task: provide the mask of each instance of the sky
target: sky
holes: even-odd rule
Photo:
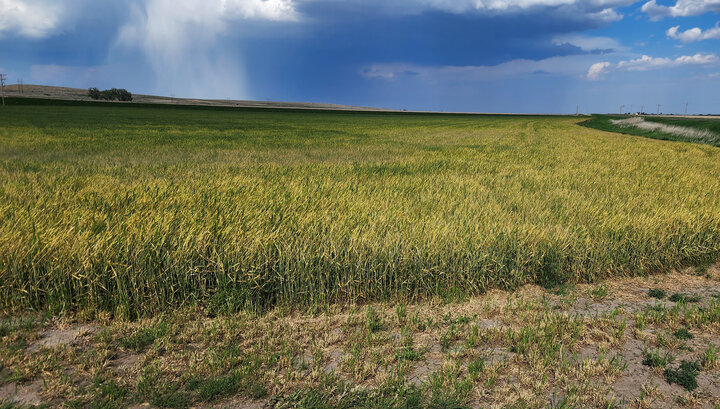
[[[0,0],[0,72],[8,75],[8,82],[78,87],[125,88],[134,93],[186,97],[318,102],[413,110],[538,113],[602,113],[626,110],[653,112],[683,113],[688,102],[688,113],[720,113],[720,0],[205,0]]]

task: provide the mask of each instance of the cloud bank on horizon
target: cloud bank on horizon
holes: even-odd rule
[[[662,104],[671,107],[689,101],[696,112],[720,112],[719,85],[720,0],[394,0],[81,0],[0,0],[0,69],[27,82],[82,87],[123,87],[142,93],[217,98],[241,98],[310,101],[416,109],[523,112],[573,112],[578,104],[584,112],[608,112],[620,105]]]

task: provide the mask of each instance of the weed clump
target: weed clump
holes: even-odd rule
[[[655,289],[651,289],[648,291],[648,295],[653,298],[660,299],[662,299],[666,297],[666,293],[665,291],[660,289],[654,288]]]
[[[667,382],[671,384],[674,383],[682,387],[688,391],[693,391],[698,387],[697,380],[697,376],[701,369],[700,365],[696,362],[682,361],[678,369],[667,368],[664,373]]]
[[[675,331],[673,335],[678,339],[683,340],[693,339],[694,337],[687,329],[683,328]]]
[[[700,301],[702,297],[695,295],[687,295],[680,293],[676,293],[669,297],[670,301],[678,303],[696,303]]]

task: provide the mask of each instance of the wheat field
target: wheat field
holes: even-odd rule
[[[317,308],[331,303],[466,297],[493,288],[513,288],[526,283],[555,284],[652,273],[716,258],[720,255],[720,148],[616,134],[576,126],[581,119],[570,117],[505,116],[171,108],[92,105],[16,105],[0,109],[0,310],[7,313],[30,309],[62,313],[77,311],[103,311],[126,317],[146,316],[180,306],[198,305],[218,313],[282,306]]]

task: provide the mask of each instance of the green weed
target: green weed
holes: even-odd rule
[[[662,299],[666,297],[666,293],[664,290],[658,289],[651,289],[648,291],[648,295],[653,298]]]
[[[683,340],[693,339],[694,337],[686,328],[682,328],[677,330],[672,334],[678,339]]]
[[[668,383],[674,383],[679,385],[688,391],[692,391],[698,387],[696,378],[701,369],[700,365],[696,362],[682,361],[678,369],[667,368],[664,372],[665,377]]]
[[[676,293],[669,297],[670,301],[678,303],[696,303],[700,301],[702,297],[695,295],[687,295],[679,293]]]

